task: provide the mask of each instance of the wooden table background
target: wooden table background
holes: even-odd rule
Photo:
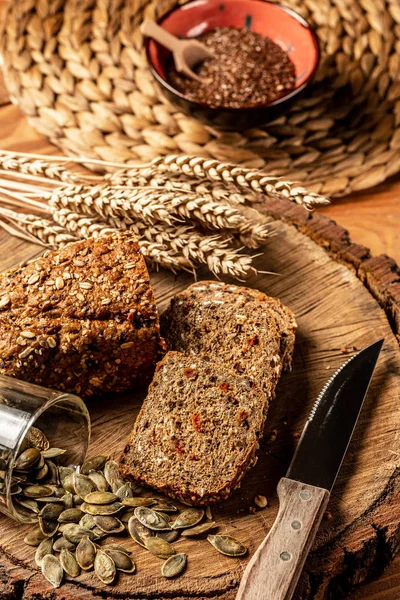
[[[388,254],[400,264],[400,175],[374,189],[335,200],[331,206],[324,208],[322,212],[349,230],[352,240],[370,248],[373,255]],[[0,149],[52,154],[58,151],[44,138],[29,126],[19,109],[10,104],[0,71]],[[400,555],[392,565],[379,579],[364,586],[350,596],[347,600],[400,600]],[[4,270],[19,261],[22,257],[27,258],[38,252],[39,247],[9,237],[4,231],[0,230],[0,270]],[[0,0],[0,9],[4,1]]]

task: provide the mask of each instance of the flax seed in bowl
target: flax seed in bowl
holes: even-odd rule
[[[171,10],[158,23],[177,37],[184,38],[196,37],[213,50],[214,57],[197,66],[197,73],[204,78],[204,83],[189,79],[177,72],[170,52],[153,40],[146,40],[146,50],[149,67],[161,90],[174,105],[184,112],[210,125],[224,129],[240,129],[263,125],[286,112],[295,100],[307,90],[317,69],[319,60],[319,48],[315,33],[301,17],[286,7],[261,0],[195,0]]]

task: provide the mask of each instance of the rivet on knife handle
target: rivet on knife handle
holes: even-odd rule
[[[253,556],[244,573],[239,589],[236,600],[290,600],[294,592],[306,558],[309,552],[329,500],[330,494],[327,490],[309,485],[286,478],[281,478],[277,490],[280,504],[277,518],[268,535]]]

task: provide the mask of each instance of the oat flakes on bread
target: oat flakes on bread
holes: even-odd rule
[[[0,373],[56,389],[76,393],[83,397],[106,392],[121,392],[135,385],[146,385],[150,382],[157,362],[163,354],[165,346],[160,334],[157,310],[147,268],[135,238],[130,232],[124,232],[101,238],[75,242],[55,252],[48,252],[29,264],[0,275]]]
[[[229,370],[198,357],[186,356],[178,352],[169,352],[157,366],[155,375],[136,421],[133,431],[120,458],[119,466],[122,476],[133,479],[188,504],[207,505],[228,497],[233,490],[238,487],[246,472],[256,461],[255,454],[258,447],[258,440],[263,429],[267,405],[267,397],[249,377],[237,375]]]
[[[199,356],[230,368],[239,374],[250,376],[267,394],[269,398],[273,397],[282,369],[290,366],[293,351],[296,325],[292,312],[279,301],[255,290],[214,282],[198,282],[172,298],[170,306],[161,317],[161,327],[169,349],[180,351],[195,356]]]

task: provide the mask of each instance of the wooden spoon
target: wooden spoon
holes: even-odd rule
[[[145,36],[150,37],[172,52],[177,71],[183,73],[187,76],[198,81],[204,81],[204,78],[199,77],[192,69],[196,64],[214,56],[212,52],[202,43],[194,39],[187,39],[181,40],[174,36],[163,28],[158,25],[153,21],[149,19],[145,19],[140,28],[141,33]]]

